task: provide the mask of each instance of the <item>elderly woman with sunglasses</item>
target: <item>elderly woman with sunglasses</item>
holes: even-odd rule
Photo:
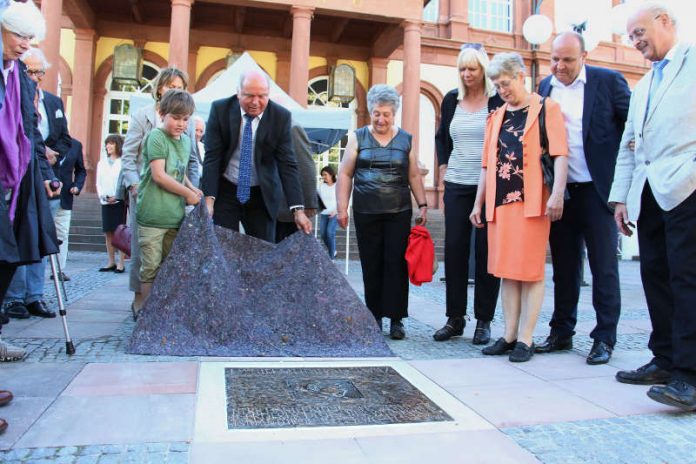
[[[446,305],[447,324],[432,335],[436,341],[444,341],[463,334],[467,310],[469,265],[472,225],[468,217],[475,200],[481,166],[481,155],[487,118],[489,114],[503,104],[486,73],[489,60],[481,44],[465,44],[457,57],[458,77],[458,87],[446,94],[442,102],[441,121],[435,140],[441,175],[444,181]],[[475,269],[474,312],[477,322],[472,342],[478,345],[487,344],[490,339],[490,324],[494,316],[501,280],[487,272],[487,232],[485,228],[475,229]]]
[[[484,226],[483,210],[484,198],[488,228],[488,271],[502,280],[502,299],[505,322],[505,335],[481,351],[487,355],[500,355],[510,352],[509,361],[524,362],[530,360],[534,350],[532,336],[543,300],[545,259],[551,221],[559,220],[562,214],[567,171],[567,157],[568,149],[564,121],[559,105],[550,99],[544,103],[546,133],[549,141],[549,153],[553,157],[555,178],[551,191],[545,186],[540,162],[542,151],[540,140],[539,115],[543,108],[540,95],[528,92],[525,86],[525,65],[518,53],[502,53],[495,56],[486,71],[505,103],[488,120],[484,145],[480,180],[475,203],[470,218],[474,226],[480,228]]]

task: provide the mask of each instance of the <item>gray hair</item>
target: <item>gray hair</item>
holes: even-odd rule
[[[206,127],[206,123],[205,121],[202,117],[198,115],[193,115],[194,123],[201,122],[203,125],[204,132]]]
[[[240,73],[238,85],[238,91],[241,91],[242,88],[246,79],[254,75],[258,75],[263,77],[270,92],[271,87],[271,83],[269,77],[265,72],[255,69],[249,69],[251,70],[246,70]]]
[[[526,72],[526,68],[523,60],[520,54],[513,52],[507,52],[505,53],[499,53],[494,56],[489,65],[487,71],[488,77],[493,80],[497,79],[502,75],[510,77],[516,77],[521,72]]]
[[[35,6],[33,1],[27,1],[27,3],[11,1],[9,5],[2,15],[2,28],[24,37],[31,37],[41,42],[45,37],[46,27],[45,21],[39,9]]]
[[[368,111],[371,113],[375,106],[391,105],[395,114],[398,111],[400,106],[400,96],[394,87],[384,84],[377,84],[370,88],[367,94],[367,103]]]
[[[36,47],[32,47],[24,53],[20,58],[22,62],[31,57],[34,57],[40,60],[43,70],[49,69],[50,64],[47,60],[42,50]]]
[[[665,14],[669,17],[672,23],[675,28],[677,27],[677,20],[676,16],[672,10],[663,3],[651,1],[648,1],[637,6],[636,12],[649,12],[651,16],[656,17],[660,15]]]

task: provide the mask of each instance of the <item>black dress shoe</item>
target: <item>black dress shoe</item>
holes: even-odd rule
[[[569,350],[573,348],[572,337],[560,338],[555,335],[549,335],[543,343],[536,345],[535,349],[535,353],[547,353],[557,351]]]
[[[484,345],[489,343],[491,334],[490,329],[490,321],[485,321],[477,320],[477,323],[472,342],[475,345]]]
[[[44,301],[40,300],[33,302],[26,305],[27,311],[32,315],[33,315],[45,318],[56,318],[56,313],[48,309]]]
[[[500,337],[494,344],[486,347],[481,350],[484,355],[502,355],[510,351],[514,348],[516,344],[516,340],[511,342],[507,342],[504,337]]]
[[[125,268],[117,268],[112,272],[117,273],[123,273],[125,272]]]
[[[112,272],[116,270],[117,268],[117,267],[114,263],[114,265],[106,267],[99,268],[98,272]]]
[[[696,411],[696,387],[682,380],[673,380],[665,386],[652,386],[646,394],[652,399],[666,405],[677,407],[685,411]]]
[[[455,336],[462,336],[464,328],[466,324],[463,317],[450,317],[447,322],[445,326],[440,329],[436,331],[433,337],[435,341],[445,341]]]
[[[650,362],[632,371],[620,371],[616,373],[615,377],[618,382],[630,384],[641,385],[668,384],[671,380],[671,373],[668,371],[661,368],[654,363],[654,361],[650,361]]]
[[[610,359],[613,351],[613,347],[602,341],[595,341],[591,349],[589,354],[586,359],[587,364],[591,365],[606,364]]]
[[[11,318],[22,319],[26,319],[30,317],[30,315],[27,309],[23,303],[15,301],[16,302],[7,303],[4,307],[4,311],[7,316]]]
[[[522,342],[517,342],[514,348],[509,356],[509,361],[514,362],[526,362],[530,360],[534,353],[534,343],[529,346]]]
[[[392,319],[390,326],[390,338],[394,340],[401,340],[405,338],[405,330],[403,324],[400,319]]]
[[[59,274],[59,280],[65,282],[70,281],[71,279],[70,277],[65,274],[61,271]],[[49,280],[53,281],[54,279],[54,275],[49,276]]]

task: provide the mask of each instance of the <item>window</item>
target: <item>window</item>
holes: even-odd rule
[[[469,22],[471,27],[509,33],[512,32],[513,20],[512,14],[513,4],[513,0],[469,0]]]
[[[356,99],[346,105],[328,101],[328,76],[320,76],[311,80],[308,84],[308,106],[313,106],[318,107],[325,106],[349,108],[354,110],[357,103]],[[330,165],[338,173],[338,167],[347,143],[347,135],[345,135],[338,144],[332,147],[327,147],[326,151],[314,157],[317,168],[317,174],[325,166]],[[356,128],[357,122],[355,112],[354,112],[352,128]]]
[[[428,4],[423,10],[423,20],[427,22],[438,22],[439,10],[439,0],[431,0]]]
[[[128,129],[129,112],[130,104],[130,96],[135,93],[151,93],[151,82],[157,75],[159,71],[155,65],[150,63],[144,63],[143,68],[142,82],[139,86],[134,83],[125,84],[115,82],[109,78],[108,83],[109,92],[105,99],[105,115],[103,123],[102,132],[103,137],[109,134],[120,134],[125,136]]]

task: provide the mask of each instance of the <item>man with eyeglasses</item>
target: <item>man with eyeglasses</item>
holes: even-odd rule
[[[63,186],[60,193],[49,198],[59,240],[61,241],[59,259],[61,271],[59,277],[63,281],[71,280],[65,273],[68,249],[69,230],[71,218],[71,213],[74,196],[79,194],[84,185],[86,173],[83,163],[82,152],[82,144],[78,141],[71,138],[68,129],[68,123],[62,100],[57,96],[42,89],[43,78],[49,65],[42,51],[37,48],[32,48],[23,55],[22,60],[27,67],[27,74],[37,85],[37,93],[36,106],[39,116],[39,130],[46,146],[46,153],[55,175]]]
[[[696,411],[696,97],[693,84],[696,73],[696,46],[678,42],[676,17],[662,4],[650,2],[641,5],[628,19],[627,30],[634,47],[653,63],[651,69],[634,88],[609,200],[615,208],[615,220],[621,232],[630,237],[636,220],[640,254],[641,276],[652,324],[652,331],[648,345],[654,355],[651,361],[633,371],[619,371],[615,376],[619,382],[644,385],[665,384],[651,387],[647,394],[653,400],[689,411]],[[629,143],[635,140],[634,150],[630,150]]]
[[[213,102],[205,135],[205,156],[201,186],[206,198],[206,204],[215,224],[238,231],[241,222],[246,234],[274,243],[277,213],[284,193],[298,229],[310,234],[312,225],[305,213],[297,161],[291,141],[291,116],[287,110],[269,99],[270,82],[267,76],[260,71],[253,70],[241,73],[237,95]]]
[[[594,343],[585,361],[590,365],[605,364],[610,360],[616,341],[621,304],[617,254],[617,231],[612,212],[607,203],[620,142],[629,107],[630,90],[624,77],[616,71],[587,65],[585,61],[587,54],[583,37],[575,32],[565,32],[555,37],[551,51],[551,75],[540,82],[539,95],[552,98],[560,104],[568,134],[569,152],[568,189],[571,197],[565,201],[562,219],[551,223],[550,240],[553,269],[554,293],[554,310],[550,324],[550,334],[544,342],[536,346],[536,353],[543,353],[571,349],[577,318],[577,309],[582,279],[583,249],[586,244],[592,277],[593,304],[596,314],[596,325],[590,334]]]

